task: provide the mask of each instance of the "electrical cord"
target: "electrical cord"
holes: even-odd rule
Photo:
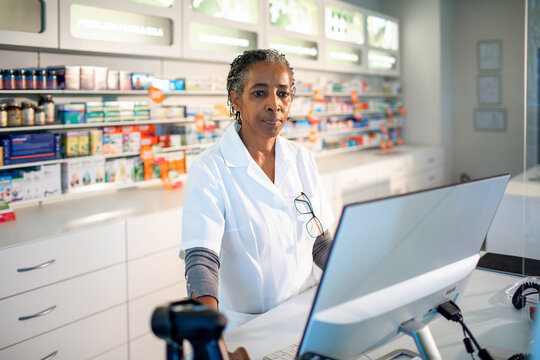
[[[457,305],[452,301],[450,300],[441,304],[437,307],[437,311],[444,317],[448,320],[459,323],[462,327],[464,335],[465,336],[463,341],[466,349],[468,353],[472,356],[474,352],[474,348],[472,344],[476,347],[478,351],[478,355],[481,360],[494,360],[486,349],[481,347],[465,324],[462,316],[461,311]]]
[[[518,287],[512,297],[512,302],[513,306],[517,309],[523,309],[526,305],[526,298],[527,296],[540,293],[540,284],[533,282],[525,282]]]

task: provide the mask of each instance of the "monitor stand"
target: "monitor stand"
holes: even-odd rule
[[[436,344],[432,336],[431,332],[426,324],[411,319],[401,324],[399,331],[404,334],[411,336],[414,340],[417,346],[419,352],[421,356],[424,360],[442,360],[442,356],[440,354]]]

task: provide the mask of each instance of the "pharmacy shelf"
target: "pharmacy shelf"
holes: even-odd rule
[[[316,134],[318,137],[322,137],[324,138],[328,137],[344,135],[355,134],[373,131],[381,131],[380,126],[370,126],[366,127],[351,128],[321,131],[317,131]],[[288,139],[292,139],[307,138],[310,136],[310,131],[303,131],[296,134],[284,134]],[[388,125],[384,124],[387,129],[391,129],[397,127],[397,125]]]
[[[0,171],[5,170],[38,166],[45,165],[66,163],[76,161],[87,159],[103,158],[104,160],[110,159],[127,157],[134,156],[139,156],[141,152],[136,151],[132,152],[124,152],[116,154],[98,155],[82,156],[78,157],[64,158],[52,160],[16,164],[0,166]],[[203,149],[211,146],[215,143],[207,143],[205,144],[196,144],[174,147],[162,148],[162,152],[169,152],[185,150],[198,149]]]
[[[149,90],[0,90],[0,95],[61,95],[86,96],[93,95],[97,96],[106,95],[124,96],[135,95],[147,95]],[[203,96],[227,96],[227,90],[176,90],[174,91],[164,91],[165,96],[170,95]]]
[[[401,94],[395,93],[368,93],[370,94],[361,93],[357,91],[357,96],[360,98],[394,98],[401,97]],[[320,96],[330,97],[331,96],[346,97],[350,97],[351,92],[343,91],[334,91],[332,92],[320,92]],[[301,91],[303,92],[297,92],[294,96],[301,97],[313,97],[313,92],[307,92]]]
[[[337,148],[328,150],[324,150],[320,152],[314,154],[315,157],[318,158],[326,156],[355,151],[357,151],[369,149],[379,148],[379,147],[379,144],[369,145],[345,147]]]
[[[165,124],[188,123],[192,123],[196,120],[193,118],[181,118],[177,119],[155,119],[131,121],[98,122],[75,124],[57,124],[37,126],[8,127],[0,128],[0,133],[23,132],[27,131],[48,130],[61,130],[78,129],[91,128],[115,126],[145,125],[150,124]]]
[[[310,115],[316,118],[320,117],[343,116],[354,116],[353,112],[349,111],[343,112],[345,111],[334,111],[332,112],[315,112]],[[358,113],[363,115],[374,114],[387,114],[385,109],[381,110],[375,109],[370,110],[358,110]],[[289,115],[289,118],[293,120],[295,119],[308,117],[308,113],[302,113],[296,114]]]
[[[83,186],[69,192],[51,196],[27,200],[17,201],[10,203],[10,208],[15,209],[26,206],[47,203],[69,200],[78,199],[93,196],[97,193],[101,194],[113,192],[119,190],[131,188],[141,188],[153,186],[158,186],[164,183],[159,178],[155,179],[126,183],[105,183]],[[187,178],[187,174],[180,174],[180,181],[185,182]]]
[[[369,94],[361,93],[357,93],[358,98],[396,98],[401,97],[401,94],[395,93],[375,93]],[[322,95],[328,97],[332,96],[341,97],[350,97],[351,93],[349,90],[349,92],[343,91],[337,91],[333,92],[329,92],[321,94]]]

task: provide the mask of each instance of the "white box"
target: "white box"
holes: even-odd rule
[[[62,163],[62,192],[67,193],[74,191],[82,186],[82,168],[80,160],[71,160],[64,163]]]
[[[42,196],[46,197],[58,195],[61,193],[61,169],[60,164],[53,164],[49,165],[43,165],[41,168],[41,186]]]

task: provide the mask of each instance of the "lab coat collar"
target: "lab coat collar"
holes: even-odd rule
[[[220,143],[221,152],[225,162],[228,167],[244,167],[249,165],[250,159],[250,155],[242,141],[239,136],[236,129],[236,121],[232,125],[227,128]]]
[[[236,123],[234,123],[227,128],[222,138],[220,146],[221,152],[227,166],[232,167],[243,167],[248,166],[251,160],[251,156],[236,131],[237,127]],[[281,136],[278,136],[276,140],[276,166],[282,161],[291,164],[294,160],[294,154],[290,146],[286,142],[288,141]]]

